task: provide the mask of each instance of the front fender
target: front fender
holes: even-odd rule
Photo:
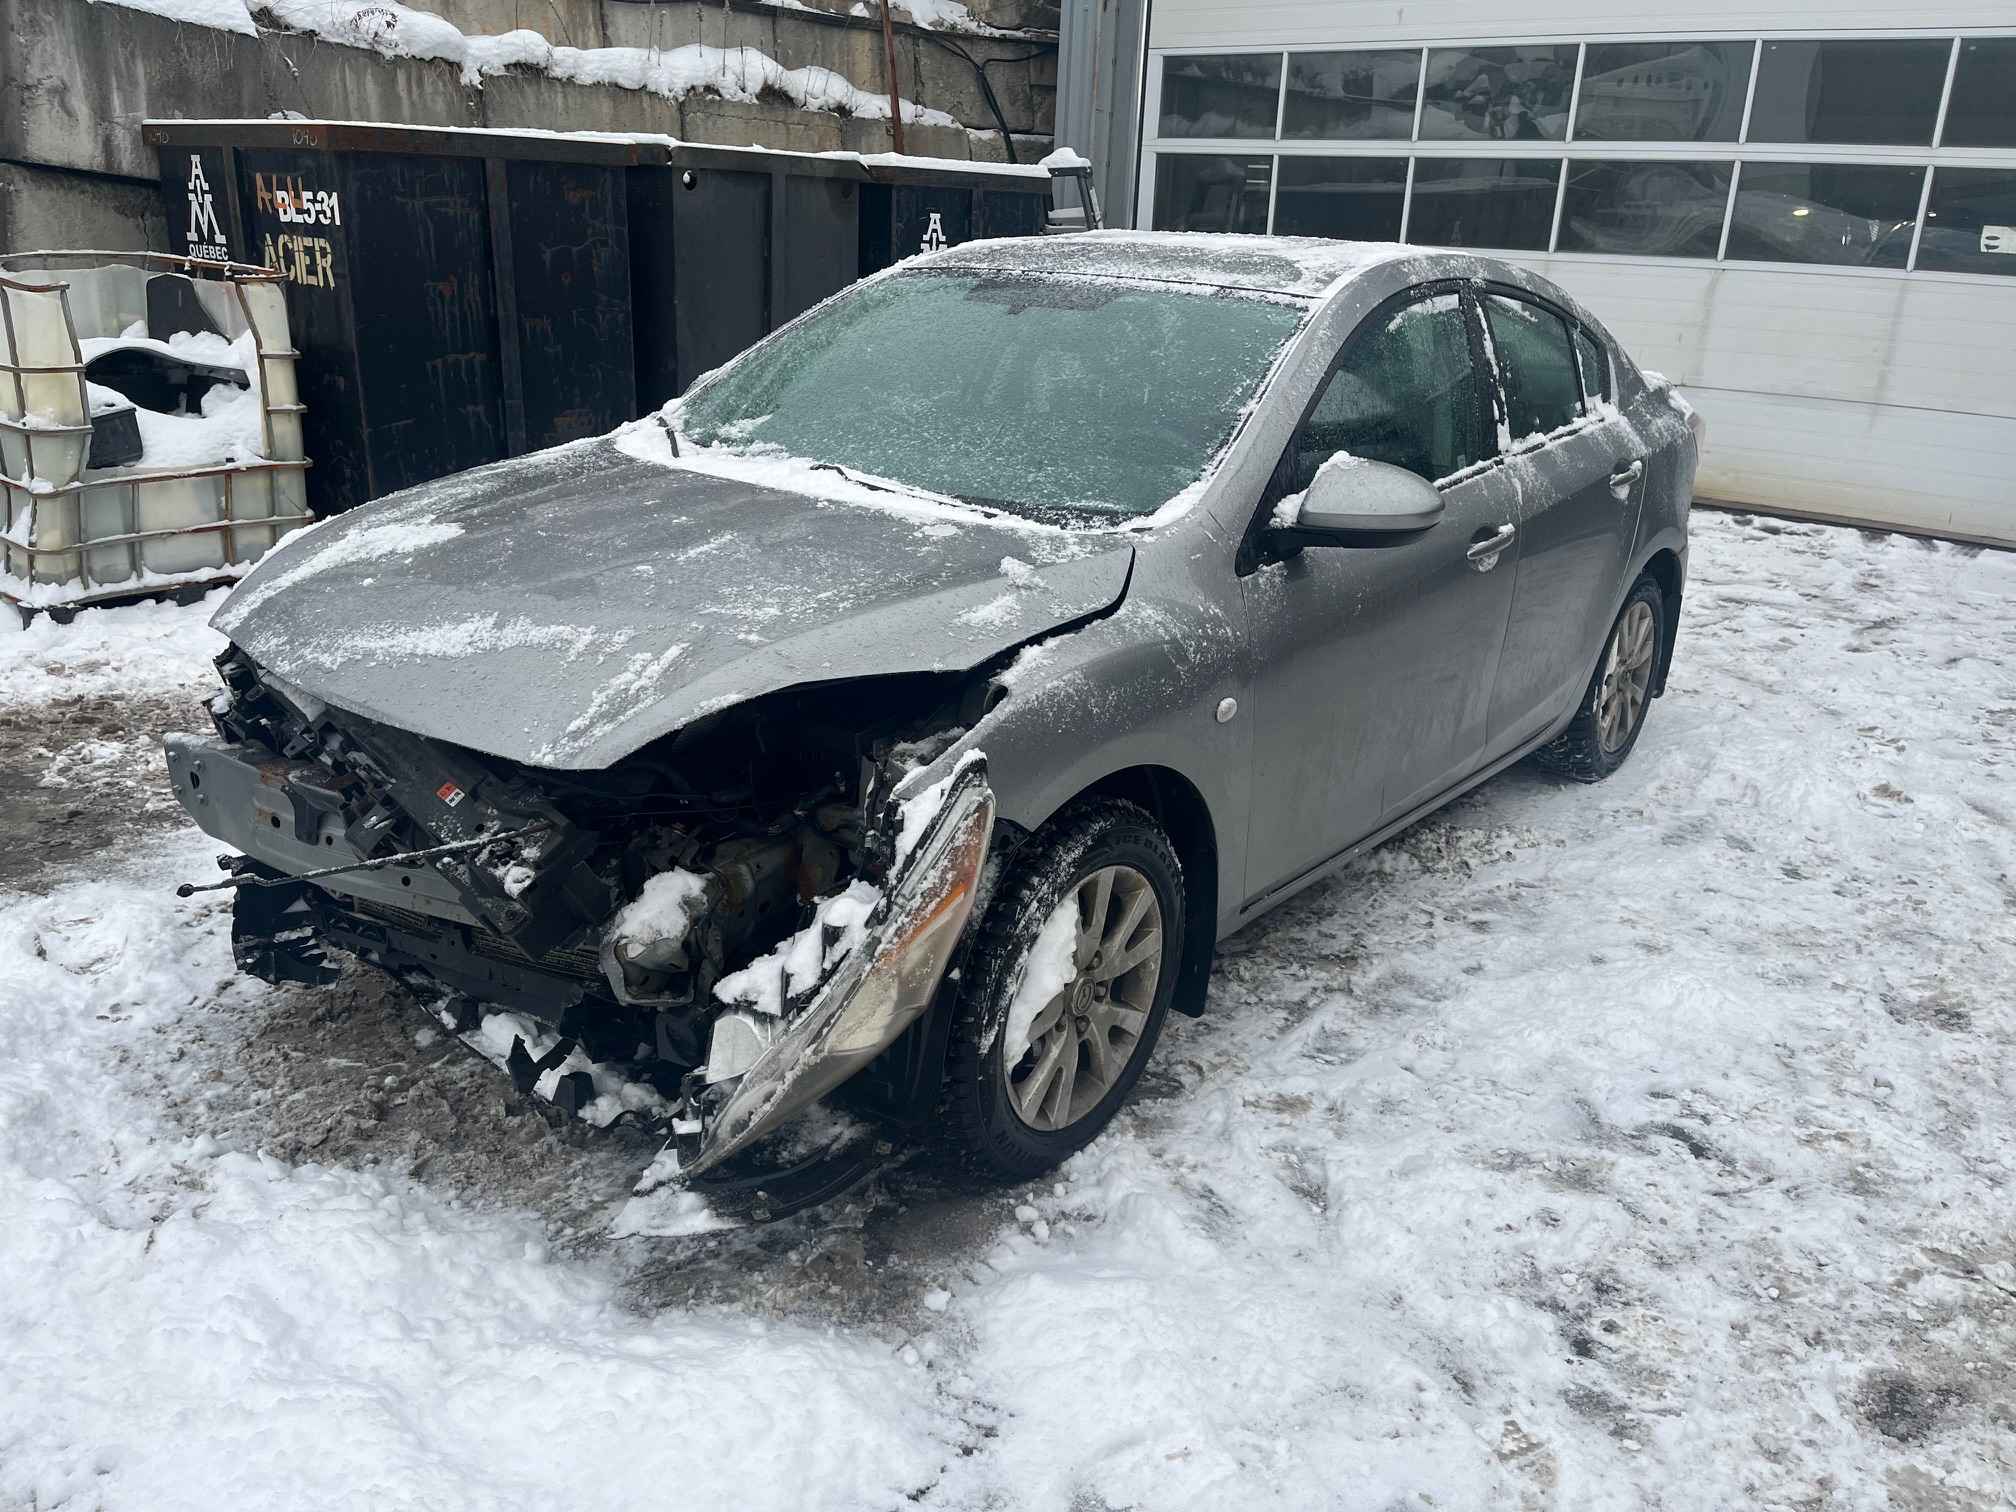
[[[1244,675],[1241,631],[1228,615],[1210,606],[1177,611],[1132,599],[1112,616],[1025,647],[992,678],[985,715],[936,761],[908,779],[919,788],[939,779],[966,750],[985,750],[1000,819],[1033,833],[1078,796],[1129,771],[1157,769],[1173,772],[1194,787],[1208,813],[1215,838],[1219,924],[1224,924],[1225,900],[1240,897],[1251,757],[1250,728],[1238,715]]]

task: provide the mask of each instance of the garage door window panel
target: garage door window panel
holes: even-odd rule
[[[1483,306],[1507,410],[1507,426],[1516,446],[1576,423],[1582,417],[1582,390],[1567,324],[1551,310],[1523,301],[1492,294],[1484,299]]]
[[[1184,153],[1160,155],[1157,167],[1154,224],[1157,230],[1261,234],[1267,232],[1273,163],[1271,158]]]
[[[1450,293],[1420,299],[1385,314],[1375,313],[1352,339],[1305,422],[1296,445],[1293,489],[1306,488],[1323,462],[1338,451],[1402,467],[1433,483],[1472,466],[1487,455],[1483,422],[1484,393],[1473,357],[1460,296]]]
[[[1729,164],[1656,160],[1576,160],[1570,164],[1557,244],[1558,250],[1609,254],[1713,259],[1718,254],[1732,169]]]
[[[1279,165],[1280,183],[1275,210],[1274,232],[1283,235],[1302,235],[1354,240],[1399,241],[1407,181],[1406,158],[1360,157],[1303,157],[1283,155]]]
[[[1767,41],[1762,44],[1748,136],[1751,143],[1930,146],[1951,53],[1950,38],[1865,40]]]
[[[1571,43],[1554,45],[1432,49],[1428,55],[1420,128],[1422,140],[1561,140],[1566,136],[1578,47]]]
[[[1577,141],[1732,142],[1738,141],[1754,51],[1751,41],[1686,41],[1588,45],[1584,61],[1573,133]]]
[[[1729,259],[1892,268],[1904,268],[1917,219],[1925,169],[1917,166],[1746,161],[1741,165],[1726,254]]]
[[[1402,50],[1370,50],[1290,54],[1282,130],[1283,138],[1321,140],[1409,140],[1412,134],[1420,72],[1421,52],[1413,48]]]
[[[1941,144],[1946,147],[2016,147],[2016,37],[1962,39]]]
[[[1917,266],[1923,270],[1985,274],[2016,278],[2016,168],[1940,168],[1935,171],[1926,220],[1920,239]]]
[[[1560,159],[1466,159],[1422,157],[1416,160],[1408,235],[1409,243],[1451,247],[1546,251],[1551,236],[1561,168]]]
[[[1158,132],[1163,138],[1274,138],[1280,106],[1281,54],[1265,54],[1178,56],[1164,59]]]

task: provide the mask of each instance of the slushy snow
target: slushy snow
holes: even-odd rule
[[[262,1027],[321,1013],[330,999],[233,975],[226,902],[171,896],[218,848],[191,829],[113,849],[33,896],[0,896],[0,1335],[0,1506],[158,1512],[223,1507],[633,1508],[681,1501],[734,1508],[1588,1509],[1592,1512],[1992,1512],[2016,1482],[2016,1271],[2016,933],[2016,555],[1697,512],[1691,578],[1671,684],[1623,771],[1590,788],[1515,769],[1224,943],[1205,1019],[1171,1018],[1132,1108],[1055,1176],[999,1194],[904,1171],[834,1210],[744,1235],[608,1240],[643,1159],[611,1153],[614,1195],[593,1223],[504,1205],[508,1182],[440,1175],[474,1136],[364,1164],[335,1154],[284,1159],[256,1138]],[[69,686],[148,700],[209,687],[203,610],[119,609],[0,636],[0,700],[61,753]],[[429,1096],[409,1027],[373,1074]],[[556,1163],[594,1159],[531,1121],[509,1148]],[[298,1086],[264,1116],[282,1131],[332,1114]],[[315,1040],[336,1075],[352,1030],[333,1019]]]
[[[684,941],[699,910],[704,907],[708,884],[706,878],[680,867],[647,878],[637,897],[624,906],[613,919],[609,932],[622,956],[634,960],[656,943]]]

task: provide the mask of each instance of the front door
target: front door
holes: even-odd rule
[[[1511,487],[1500,466],[1490,463],[1489,395],[1481,344],[1457,290],[1429,287],[1381,306],[1351,335],[1278,470],[1275,493],[1305,489],[1322,462],[1337,451],[1403,466],[1436,483],[1446,512],[1435,527],[1397,544],[1361,548],[1313,547],[1250,572],[1242,581],[1254,664],[1249,696],[1254,727],[1254,776],[1247,879],[1249,900],[1277,892],[1349,846],[1447,788],[1478,763],[1484,745],[1491,690],[1511,602],[1518,545]]]
[[[1629,427],[1604,400],[1608,379],[1599,344],[1540,303],[1493,290],[1479,301],[1495,356],[1507,429],[1513,439],[1506,470],[1518,488],[1519,555],[1513,611],[1500,665],[1490,724],[1491,755],[1515,749],[1567,714],[1585,687],[1621,596],[1643,490],[1643,452]]]

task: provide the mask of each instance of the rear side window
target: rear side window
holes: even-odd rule
[[[1586,330],[1578,327],[1575,332],[1576,354],[1582,380],[1583,392],[1591,407],[1611,397],[1608,366],[1601,343]]]
[[[1537,305],[1491,294],[1483,302],[1506,402],[1509,433],[1516,440],[1550,432],[1574,421],[1581,415],[1581,388],[1567,326],[1557,315]]]
[[[1458,295],[1433,295],[1371,319],[1372,325],[1355,333],[1314,407],[1297,443],[1294,489],[1306,488],[1323,462],[1339,451],[1405,468],[1432,482],[1471,465],[1484,457],[1482,392]]]

